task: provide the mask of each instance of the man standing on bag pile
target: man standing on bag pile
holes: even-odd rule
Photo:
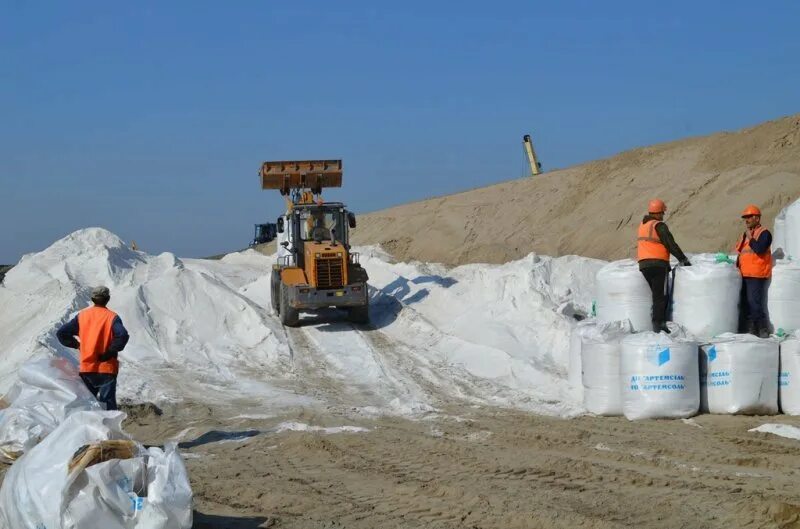
[[[117,376],[119,368],[118,353],[123,350],[129,339],[129,335],[118,315],[106,307],[110,299],[110,292],[107,287],[102,286],[93,288],[90,298],[95,305],[81,311],[77,316],[57,330],[57,338],[63,346],[80,350],[80,376],[91,393],[109,410],[117,410],[116,393]]]
[[[666,204],[661,199],[654,199],[649,202],[648,211],[638,229],[637,257],[640,270],[650,287],[652,295],[652,315],[653,331],[670,333],[666,325],[668,300],[666,294],[667,276],[670,270],[670,254],[674,255],[683,266],[691,266],[690,262],[675,241],[667,226],[663,221],[666,210]]]
[[[770,232],[761,225],[761,212],[759,208],[753,205],[749,205],[743,211],[741,217],[745,221],[746,230],[738,241],[736,247],[738,255],[737,264],[743,279],[742,286],[743,302],[741,306],[746,322],[746,332],[764,338],[770,337],[769,324],[764,307],[768,286],[772,273],[772,261],[771,250],[772,236]]]

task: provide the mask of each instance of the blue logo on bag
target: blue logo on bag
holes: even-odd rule
[[[665,364],[670,361],[670,350],[671,349],[667,348],[658,353],[657,358],[657,362],[658,366],[661,366]]]
[[[138,511],[142,511],[144,507],[144,497],[133,496],[131,497],[132,507],[132,511],[136,512]]]
[[[650,363],[660,367],[670,361],[671,357],[669,347],[661,350],[652,350],[648,353],[647,358]]]
[[[709,362],[713,362],[717,357],[717,353],[716,348],[715,346],[712,346],[708,348],[707,353],[707,357]]]

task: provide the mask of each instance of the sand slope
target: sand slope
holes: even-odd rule
[[[353,237],[358,244],[380,244],[399,259],[456,264],[475,262],[501,263],[522,257],[532,251],[548,255],[575,254],[606,259],[630,257],[634,250],[634,231],[649,198],[657,195],[668,203],[670,227],[685,251],[716,251],[729,248],[740,230],[739,212],[748,203],[760,204],[768,226],[781,207],[800,196],[800,113],[733,133],[722,133],[631,150],[606,159],[454,195],[413,203],[362,216]]]

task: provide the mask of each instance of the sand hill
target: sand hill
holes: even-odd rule
[[[661,197],[668,203],[670,227],[685,252],[729,250],[741,227],[738,214],[747,203],[759,204],[765,213],[765,224],[770,225],[781,207],[800,196],[800,114],[730,133],[726,132],[635,149],[615,156],[531,178],[520,179],[444,197],[434,198],[365,215],[354,234],[356,244],[380,244],[398,259],[459,264],[475,262],[501,263],[516,259],[533,251],[554,256],[572,254],[608,259],[631,257],[635,249],[634,232],[650,197]]]

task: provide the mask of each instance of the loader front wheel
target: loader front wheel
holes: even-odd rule
[[[280,320],[283,325],[290,327],[295,327],[299,325],[299,311],[291,306],[289,303],[289,288],[284,283],[280,283]]]

